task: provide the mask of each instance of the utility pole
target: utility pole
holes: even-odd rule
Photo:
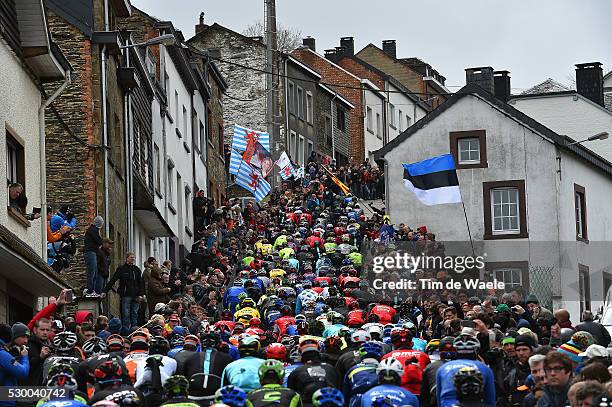
[[[275,0],[265,0],[265,16],[266,38],[267,51],[266,66],[267,75],[266,86],[266,97],[267,107],[266,111],[267,127],[270,137],[270,146],[273,160],[278,159],[278,153],[276,145],[279,141],[279,73],[279,58]],[[274,168],[270,179],[272,187],[275,187],[276,168]]]

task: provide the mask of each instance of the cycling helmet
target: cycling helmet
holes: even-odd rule
[[[403,375],[404,371],[402,364],[400,361],[394,358],[388,358],[381,361],[376,369],[377,374],[381,380],[381,382],[392,382],[398,380],[400,380]]]
[[[75,372],[72,366],[66,363],[60,363],[54,364],[51,365],[48,372],[48,377],[51,377],[62,374],[70,376],[74,376]]]
[[[562,343],[565,343],[570,341],[575,331],[573,329],[569,328],[561,328],[560,333],[560,338]]]
[[[363,343],[371,340],[371,335],[366,331],[362,329],[358,329],[360,330],[357,330],[351,334],[351,341],[354,343]]]
[[[93,337],[85,342],[82,347],[82,349],[86,357],[90,357],[94,355],[105,353],[107,349],[107,345],[105,341],[98,337]]]
[[[245,297],[240,303],[240,309],[251,307],[252,308],[256,308],[256,304],[254,300],[252,298],[248,297]]]
[[[482,398],[484,387],[484,379],[482,373],[477,369],[473,367],[463,367],[454,374],[454,383],[458,399],[460,399],[477,395]]]
[[[201,343],[203,348],[209,348],[216,347],[220,341],[221,340],[220,335],[214,332],[209,332],[201,335]]]
[[[199,338],[195,335],[191,335],[191,334],[184,337],[184,343],[183,348],[187,350],[194,351],[195,351],[199,343]]]
[[[52,343],[56,350],[62,352],[66,352],[71,351],[75,347],[78,340],[77,336],[74,332],[68,331],[64,331],[57,334],[53,337]]]
[[[374,340],[378,340],[382,339],[383,335],[383,326],[380,324],[371,324],[367,329],[367,331]]]
[[[238,349],[240,354],[245,356],[254,355],[259,351],[260,347],[260,342],[256,337],[252,336],[247,336],[239,340],[238,345]]]
[[[165,395],[169,398],[186,397],[188,394],[189,382],[185,376],[181,375],[174,375],[167,378],[163,386],[164,391]]]
[[[260,365],[259,370],[259,379],[262,384],[264,379],[264,378],[272,376],[279,382],[283,382],[285,374],[283,363],[277,360],[273,359],[269,359]]]
[[[170,337],[169,342],[170,348],[174,348],[183,346],[185,341],[183,336],[179,334],[172,334]]]
[[[343,393],[339,390],[335,388],[331,387],[325,387],[318,390],[313,394],[312,399],[312,405],[315,407],[342,407],[344,404],[344,398]]]
[[[431,354],[438,350],[439,349],[440,341],[439,339],[433,339],[429,341],[426,346],[426,353]]]
[[[480,348],[480,343],[478,339],[470,335],[461,335],[453,340],[453,345],[457,354],[465,356],[466,355],[476,355]]]
[[[115,402],[111,400],[101,400],[91,405],[93,406],[91,407],[121,407],[120,405]],[[47,405],[47,402],[40,407],[47,407],[56,406],[54,405]]]
[[[283,305],[280,310],[282,316],[291,316],[292,314],[292,308],[288,305]]]
[[[304,335],[308,334],[309,330],[309,323],[306,321],[300,321],[296,323],[296,328],[299,335]]]
[[[215,394],[217,403],[220,402],[232,407],[245,407],[247,398],[245,392],[238,387],[232,385],[228,385],[219,389]]]
[[[445,360],[452,359],[456,358],[456,350],[453,345],[455,338],[451,336],[445,336],[440,340],[439,345],[439,350],[440,358]]]
[[[371,358],[380,359],[383,353],[383,349],[382,345],[376,342],[364,342],[359,349],[360,353],[363,358],[369,357]]]
[[[261,321],[260,318],[254,317],[249,320],[249,326],[252,327],[258,327],[261,325]]]
[[[296,323],[297,322],[302,321],[306,321],[306,316],[302,314],[299,314],[295,316]]]
[[[164,337],[160,336],[154,336],[149,341],[149,354],[154,355],[167,355],[170,349],[170,346],[168,342]]]
[[[391,341],[394,346],[403,345],[401,344],[406,344],[412,341],[412,333],[410,330],[402,328],[397,328],[399,329],[392,329],[391,332]]]
[[[124,373],[122,368],[117,361],[113,360],[108,360],[99,365],[94,371],[94,376],[96,383],[104,385],[105,384],[121,382]]]
[[[149,348],[148,335],[142,331],[138,331],[131,335],[130,351],[131,350],[148,350]]]
[[[303,339],[299,344],[299,346],[300,354],[304,354],[306,352],[313,351],[320,352],[320,344],[317,340],[313,339]]]
[[[117,334],[111,334],[106,340],[107,351],[112,352],[119,352],[123,350],[124,348],[124,338]]]
[[[286,346],[280,343],[272,343],[266,347],[265,353],[266,359],[275,359],[281,361],[285,361],[287,356],[287,350]]]

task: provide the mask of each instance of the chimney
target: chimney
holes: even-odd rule
[[[328,49],[326,50],[325,51],[325,58],[334,63],[337,61],[337,53],[336,49]]]
[[[495,94],[494,77],[494,72],[492,67],[477,67],[473,68],[469,68],[465,69],[466,73],[466,84],[474,83],[478,85],[493,95]]]
[[[307,47],[313,51],[314,52],[316,52],[316,40],[310,36],[307,36],[309,37],[303,39],[303,45]]]
[[[511,84],[510,71],[496,71],[493,73],[494,77],[494,93],[497,98],[502,101],[506,102],[509,100],[511,93]]]
[[[203,12],[201,12],[199,16],[199,25],[198,23],[195,27],[195,33],[197,34],[203,31],[205,27],[204,20],[205,13]]]
[[[581,95],[601,106],[604,106],[603,79],[603,75],[602,64],[599,62],[576,64],[576,82],[577,92]]]
[[[346,50],[344,47],[340,46],[341,47],[335,47],[335,60],[334,62],[340,61],[346,54]]]
[[[385,40],[382,42],[383,50],[387,55],[388,55],[395,59],[396,57],[396,40]]]
[[[345,49],[343,55],[346,56],[354,56],[354,38],[352,37],[344,37],[340,39],[340,46]]]

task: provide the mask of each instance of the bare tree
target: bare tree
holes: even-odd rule
[[[301,45],[302,41],[302,32],[298,29],[286,27],[281,24],[278,24],[278,32],[277,34],[279,51],[289,53]],[[249,37],[262,37],[265,43],[265,26],[262,21],[258,21],[246,27],[242,34]]]

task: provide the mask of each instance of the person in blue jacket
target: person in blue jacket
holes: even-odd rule
[[[419,407],[419,400],[415,395],[401,386],[401,379],[404,372],[402,363],[396,359],[392,358],[388,358],[381,361],[376,369],[378,376],[378,380],[380,384],[366,391],[361,397],[360,404],[350,404],[363,407],[372,407],[378,405],[397,405],[415,407]]]
[[[240,302],[240,294],[244,293],[246,296],[246,291],[243,286],[243,283],[241,279],[236,279],[233,286],[228,288],[224,295],[223,300],[223,305],[225,309],[230,309],[232,316],[236,311],[236,307]]]
[[[28,378],[30,366],[29,368],[28,350],[26,346],[21,346],[19,355],[16,359],[11,353],[7,345],[8,345],[12,338],[12,329],[10,325],[6,324],[0,324],[0,386],[16,386],[18,381],[18,380]],[[16,402],[12,401],[0,401],[0,406],[14,406]]]
[[[52,232],[56,232],[65,226],[69,227],[72,230],[76,229],[77,223],[77,219],[74,215],[70,206],[64,204],[56,214],[51,217],[50,222],[50,227]]]
[[[447,362],[440,367],[436,375],[436,397],[440,407],[450,407],[459,404],[457,393],[454,382],[451,378],[453,378],[457,372],[464,368],[473,368],[479,371],[483,377],[484,385],[484,405],[496,407],[496,399],[494,377],[491,369],[483,363],[477,360],[480,343],[477,338],[464,334],[456,338],[453,343],[457,353],[457,360]]]
[[[256,357],[260,347],[260,342],[255,336],[249,336],[244,338],[240,339],[238,349],[240,353],[240,358],[226,366],[223,372],[221,386],[230,384],[238,387],[247,392],[254,390],[260,387],[259,376],[259,368],[264,360]]]

